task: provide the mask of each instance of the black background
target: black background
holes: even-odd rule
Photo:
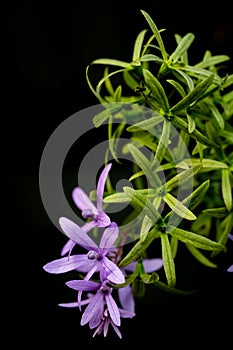
[[[75,309],[68,310],[59,308],[57,304],[62,301],[67,290],[64,285],[66,277],[50,275],[43,271],[42,266],[49,261],[58,257],[58,253],[64,242],[64,238],[50,220],[41,202],[38,179],[40,160],[45,144],[56,127],[73,113],[98,103],[86,83],[85,68],[94,59],[104,57],[130,61],[136,34],[148,26],[139,9],[147,10],[159,28],[166,28],[165,38],[167,47],[174,45],[173,33],[184,35],[191,31],[196,35],[191,50],[191,64],[201,60],[205,50],[209,49],[213,54],[226,54],[233,57],[233,35],[232,14],[229,3],[225,0],[215,4],[211,1],[200,2],[150,1],[91,1],[31,2],[23,0],[19,2],[8,2],[3,9],[3,14],[2,87],[2,165],[1,169],[3,200],[2,220],[5,224],[1,234],[7,239],[2,248],[4,256],[3,262],[4,280],[6,295],[2,300],[5,312],[4,322],[8,343],[31,348],[38,346],[49,346],[53,349],[72,346],[76,348],[97,346],[126,348],[139,343],[148,347],[165,346],[183,347],[187,349],[191,346],[210,347],[218,341],[225,350],[231,337],[233,302],[232,275],[225,270],[233,260],[224,256],[219,261],[219,269],[210,269],[190,260],[187,251],[180,251],[177,261],[178,281],[181,287],[192,288],[198,286],[199,292],[194,295],[181,297],[169,294],[153,288],[148,288],[146,297],[137,301],[136,316],[133,320],[123,320],[121,329],[123,336],[122,341],[110,330],[106,339],[101,335],[93,338],[88,326],[80,327],[80,313]],[[232,61],[227,64],[232,74]],[[233,249],[229,241],[229,253]]]

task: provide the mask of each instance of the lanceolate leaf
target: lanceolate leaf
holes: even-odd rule
[[[159,164],[162,162],[165,152],[166,153],[169,141],[171,123],[165,120],[164,120],[163,124],[163,128],[162,133],[160,138],[159,136],[159,143],[158,143],[154,159],[153,163],[152,161],[152,166],[156,164],[156,163]]]
[[[156,114],[156,115],[146,120],[144,120],[128,127],[126,130],[130,132],[134,132],[141,131],[141,129],[148,130],[148,131],[152,130],[153,131],[154,126],[158,125],[159,124],[164,120],[164,116],[163,116],[160,114],[155,112],[152,114]],[[153,132],[152,133],[153,135]]]
[[[174,236],[181,241],[195,246],[195,247],[200,248],[206,250],[213,251],[217,250],[218,251],[225,250],[225,247],[221,244],[217,242],[213,241],[206,237],[204,237],[198,234],[181,229],[173,226],[169,226],[169,233]]]
[[[118,266],[121,268],[125,267],[126,266],[132,262],[138,259],[145,251],[152,242],[154,239],[159,237],[159,232],[154,229],[152,229],[148,234],[146,238],[143,242],[143,243],[139,241],[135,244],[128,254],[121,260]]]
[[[197,101],[198,99],[202,97],[203,93],[207,90],[207,88],[213,83],[214,73],[206,78],[201,82],[197,85],[196,85],[194,89],[190,91],[187,95],[174,106],[171,108],[171,112],[174,113],[178,113],[176,112],[181,111],[189,107],[192,103]]]
[[[166,193],[165,197],[163,197],[163,199],[174,212],[181,217],[184,218],[188,220],[195,220],[196,218],[196,216],[186,207],[179,201],[169,193]]]
[[[126,194],[131,198],[131,204],[134,208],[136,211],[140,212],[143,210],[147,216],[151,219],[153,224],[155,224],[160,217],[160,215],[151,201],[146,195],[143,195],[129,187],[124,187],[123,189]]]
[[[165,62],[167,59],[167,55],[163,42],[162,38],[159,31],[157,27],[152,19],[149,14],[142,10],[141,11],[142,13],[146,19],[157,41],[161,51],[161,53]]]
[[[176,279],[175,266],[173,258],[170,244],[169,239],[167,234],[161,234],[161,239],[162,253],[162,257],[164,268],[165,273],[168,285],[168,286],[173,287],[174,287],[176,283]]]
[[[195,247],[193,245],[186,243],[186,246],[190,252],[199,262],[208,267],[216,268],[217,266],[216,264],[211,261],[201,252]]]
[[[222,169],[222,193],[224,201],[225,204],[228,211],[230,212],[232,208],[232,190],[230,180],[230,170],[228,169]]]
[[[199,163],[190,168],[179,173],[166,182],[166,188],[168,192],[169,192],[175,188],[189,181],[189,182],[193,180],[195,175],[197,174],[202,167],[202,165],[203,164]]]
[[[160,281],[155,281],[154,284],[155,285],[160,289],[167,292],[175,294],[185,295],[189,295],[197,292],[197,290],[190,291],[186,291],[182,290],[172,287],[171,287],[164,283]]]
[[[194,34],[190,33],[188,33],[181,39],[177,47],[174,52],[170,55],[169,60],[170,61],[174,64],[178,61],[187,50],[193,41],[195,37]]]
[[[128,148],[130,152],[135,160],[138,166],[139,166],[146,176],[150,183],[152,187],[157,187],[161,185],[161,182],[158,176],[155,172],[154,170],[152,173],[152,166],[150,162],[142,152],[135,146],[131,143],[129,143],[128,146]]]
[[[135,61],[140,59],[140,56],[141,52],[144,39],[145,35],[147,31],[148,30],[142,30],[138,35],[135,42],[133,53],[132,61]]]
[[[163,87],[159,81],[149,70],[145,69],[143,69],[143,73],[145,80],[145,82],[149,89],[151,89],[152,96],[158,101],[160,108],[165,112],[163,113],[168,113],[169,109],[169,104],[168,99],[165,92]]]
[[[189,131],[188,125],[185,120],[177,116],[174,116],[172,119],[172,124],[180,129],[185,131],[193,138],[201,143],[202,143],[205,145],[213,147],[220,147],[212,141],[196,129],[191,133]]]

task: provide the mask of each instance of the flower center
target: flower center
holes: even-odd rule
[[[90,209],[84,209],[82,212],[82,216],[87,219],[88,218],[94,218],[95,220],[95,216],[92,210]]]
[[[99,257],[99,255],[96,251],[90,250],[87,254],[88,259],[93,260],[100,258]]]

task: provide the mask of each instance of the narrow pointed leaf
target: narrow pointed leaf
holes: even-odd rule
[[[192,255],[202,264],[208,267],[215,268],[217,268],[217,265],[210,260],[201,252],[195,247],[192,245],[187,243],[186,246]]]
[[[161,53],[165,62],[167,59],[167,55],[162,38],[158,29],[153,20],[148,13],[142,10],[141,11],[141,12],[144,16],[150,27],[157,41],[161,51]]]
[[[173,287],[174,287],[176,283],[176,279],[175,266],[173,258],[170,244],[169,239],[167,234],[161,234],[161,239],[162,253],[162,257],[164,268],[165,273],[168,285],[168,286]]]
[[[174,113],[178,113],[176,112],[181,111],[189,107],[192,103],[196,102],[199,98],[201,98],[203,94],[207,89],[213,82],[214,74],[212,74],[210,75],[197,85],[195,86],[193,90],[192,90],[181,100],[174,106],[171,108],[171,112]]]
[[[150,231],[143,243],[139,241],[135,244],[128,254],[121,260],[118,266],[120,267],[118,268],[122,268],[126,266],[132,262],[138,259],[143,254],[153,241],[154,239],[159,237],[159,232],[158,232],[154,229]]]
[[[198,248],[200,248],[206,250],[213,251],[217,250],[218,251],[225,250],[225,247],[221,244],[217,242],[213,241],[206,237],[204,237],[198,234],[191,232],[172,226],[170,226],[169,229],[169,233],[174,236],[179,240],[185,243],[187,243],[193,245]]]
[[[124,187],[123,189],[126,194],[131,198],[131,204],[134,208],[136,211],[140,212],[143,210],[147,216],[151,219],[153,224],[155,224],[159,218],[161,218],[160,214],[159,213],[153,204],[147,196],[142,194],[137,191],[136,191],[129,187]]]
[[[203,165],[200,163],[190,167],[190,168],[179,173],[166,182],[166,185],[165,185],[168,192],[172,191],[175,188],[189,181],[193,181],[195,175],[199,172]]]
[[[189,33],[185,35],[180,41],[174,52],[170,55],[169,59],[173,64],[177,62],[187,50],[193,41],[195,37],[194,34],[190,33]]]
[[[163,197],[163,199],[174,212],[181,217],[186,219],[189,220],[195,220],[196,218],[196,216],[184,205],[169,193],[166,193],[165,197]]]
[[[143,69],[143,73],[145,80],[145,82],[149,89],[151,89],[151,93],[153,97],[157,100],[161,108],[163,109],[164,113],[168,113],[170,107],[169,106],[168,98],[167,97],[163,87],[159,81],[149,70],[145,69]]]
[[[130,132],[134,132],[141,131],[140,129],[148,130],[149,131],[154,128],[154,126],[158,125],[159,124],[164,120],[164,116],[163,116],[160,114],[155,112],[152,114],[156,114],[157,115],[146,120],[144,120],[128,127],[126,130]]]
[[[145,35],[147,31],[147,28],[146,30],[142,30],[138,35],[135,42],[134,47],[132,61],[135,61],[140,59],[140,56]]]
[[[158,176],[155,172],[152,172],[152,165],[150,162],[142,152],[135,146],[131,143],[129,143],[128,146],[128,148],[130,152],[135,160],[137,164],[141,169],[144,173],[149,181],[151,185],[151,186],[156,187],[161,185],[161,182]]]
[[[230,179],[230,170],[228,169],[222,169],[222,193],[224,201],[225,204],[228,211],[230,212],[232,208],[232,191]]]
[[[171,123],[165,120],[164,119],[162,133],[160,137],[159,138],[159,143],[158,143],[154,159],[152,163],[152,165],[153,167],[156,163],[159,164],[161,163],[167,150],[169,141]]]

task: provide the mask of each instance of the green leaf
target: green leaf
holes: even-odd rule
[[[174,212],[181,217],[186,219],[189,220],[195,220],[197,219],[195,215],[184,205],[169,193],[166,193],[165,197],[163,197],[163,199]]]
[[[141,11],[148,23],[157,41],[161,51],[161,53],[163,57],[164,61],[167,61],[167,55],[162,38],[158,29],[154,22],[148,13],[142,10]]]
[[[159,277],[157,273],[155,272],[151,273],[153,274],[141,273],[140,276],[142,280],[145,284],[151,284],[159,280]]]
[[[196,248],[192,245],[187,243],[186,246],[192,255],[202,264],[208,267],[215,268],[217,267],[217,265],[211,261],[202,253]]]
[[[171,191],[182,184],[184,184],[189,181],[194,179],[194,176],[199,172],[203,165],[200,163],[198,164],[196,164],[188,169],[178,173],[178,174],[174,176],[169,180],[165,184],[167,192],[169,192]]]
[[[199,63],[195,65],[195,67],[202,68],[206,68],[217,65],[218,64],[229,60],[230,58],[229,56],[225,55],[217,55],[215,56],[211,56],[206,59],[205,59]]]
[[[173,113],[178,113],[176,112],[181,111],[189,107],[190,107],[190,105],[196,102],[201,98],[203,94],[207,89],[213,82],[214,74],[211,74],[197,85],[195,86],[193,90],[192,90],[181,100],[175,105],[172,107],[170,111]]]
[[[225,217],[228,213],[227,209],[225,207],[221,207],[219,208],[214,208],[204,209],[202,212],[209,215],[213,217],[220,218]]]
[[[174,52],[170,55],[169,60],[170,61],[174,64],[180,59],[185,52],[186,52],[193,41],[195,37],[194,34],[190,33],[189,33],[185,35],[180,41]]]
[[[152,163],[152,167],[156,165],[161,163],[164,157],[165,152],[166,153],[169,142],[170,133],[171,123],[165,120],[164,119],[162,133],[160,137],[159,138],[159,143],[158,143],[156,151],[153,162]]]
[[[172,226],[169,225],[169,232],[170,234],[175,236],[178,240],[182,241],[182,242],[190,244],[198,248],[211,251],[218,251],[225,250],[225,247],[221,244],[217,242],[213,241],[206,237],[204,237],[198,234],[191,232]]]
[[[182,85],[178,82],[174,80],[170,79],[167,79],[166,81],[171,84],[171,85],[175,87],[175,88],[181,96],[181,97],[185,97],[186,94],[184,89]]]
[[[147,216],[151,219],[153,224],[155,224],[160,217],[161,219],[161,217],[159,213],[156,209],[152,202],[148,199],[148,197],[129,187],[123,187],[124,192],[131,198],[131,205],[133,206],[136,211],[140,212],[143,210]]]
[[[200,171],[206,171],[224,169],[228,169],[228,167],[225,163],[209,158],[203,158],[201,161],[201,163],[199,158],[191,158],[189,159],[185,159],[184,161],[190,166],[194,166],[200,164],[202,164],[202,170]]]
[[[126,129],[129,132],[136,132],[141,131],[140,129],[148,130],[149,131],[155,127],[153,126],[155,126],[159,124],[164,120],[164,116],[161,115],[161,114],[154,112],[152,113],[157,115],[146,120],[141,121],[130,126]]]
[[[188,124],[181,118],[177,116],[174,116],[171,121],[174,126],[180,128],[180,129],[185,131],[193,138],[203,144],[212,147],[220,147],[196,129],[191,133],[189,133]]]
[[[228,211],[230,212],[232,208],[232,189],[230,179],[230,170],[228,169],[222,169],[222,193],[224,202]]]
[[[196,127],[194,119],[187,113],[186,116],[187,116],[188,126],[188,132],[191,133],[195,130]]]
[[[221,114],[210,98],[208,98],[206,102],[210,111],[216,120],[220,128],[220,129],[224,129],[224,120]]]
[[[143,69],[143,74],[145,81],[146,84],[151,91],[152,96],[158,101],[160,107],[164,112],[165,114],[168,113],[170,107],[169,104],[168,99],[165,92],[163,87],[159,81],[149,70],[145,69]]]
[[[152,165],[150,162],[138,148],[131,143],[129,143],[128,146],[128,148],[130,152],[135,160],[137,164],[141,169],[144,173],[153,187],[157,187],[161,185],[161,182],[158,176],[155,172],[154,170],[152,173]]]
[[[190,91],[193,90],[194,86],[194,84],[192,78],[187,74],[181,70],[179,69],[175,69],[173,68],[172,70],[174,75],[177,77],[178,76],[180,80],[180,77],[185,81]],[[184,97],[183,95],[182,97]]]
[[[140,58],[140,56],[145,35],[147,31],[147,28],[146,30],[142,30],[138,35],[135,42],[134,47],[132,61],[135,62],[133,61],[138,61]]]
[[[188,196],[181,202],[185,205],[189,204],[189,206],[190,210],[194,210],[198,205],[202,203],[203,198],[204,198],[206,193],[208,189],[210,184],[210,180],[208,179],[199,186]]]
[[[103,58],[99,59],[97,59],[91,62],[92,66],[93,64],[110,65],[122,67],[127,69],[131,68],[131,67],[130,63],[115,59]]]
[[[162,255],[163,264],[168,286],[173,287],[174,287],[176,283],[176,279],[175,266],[173,258],[169,240],[167,234],[161,234],[160,237],[161,237]]]
[[[132,262],[138,259],[143,254],[153,241],[154,239],[159,237],[159,233],[156,229],[152,229],[148,234],[146,238],[143,242],[138,241],[133,247],[130,251],[120,262],[118,266],[121,268],[125,267]]]
[[[185,291],[172,287],[171,287],[160,281],[155,281],[154,284],[155,285],[160,289],[167,292],[174,294],[185,295],[189,295],[197,292],[197,290],[189,291]]]
[[[179,68],[185,71],[190,75],[194,75],[193,76],[198,78],[201,79],[212,76],[213,74],[212,72],[206,69],[199,68],[194,66],[185,65]],[[214,74],[213,83],[217,85],[221,86],[223,81],[222,80],[217,74]]]
[[[159,57],[153,54],[147,54],[143,55],[140,59],[141,62],[144,62],[153,61],[158,63],[161,64],[163,63],[163,60]]]

